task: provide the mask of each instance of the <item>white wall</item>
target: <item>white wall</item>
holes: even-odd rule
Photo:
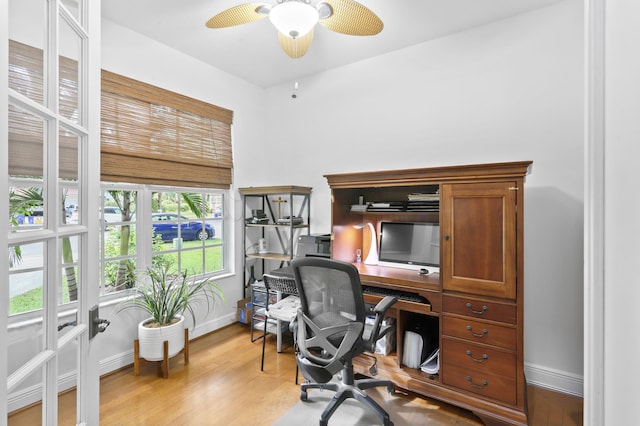
[[[592,321],[604,320],[604,425],[629,424],[630,419],[637,418],[638,388],[640,377],[640,364],[637,357],[640,352],[640,320],[638,314],[638,305],[640,298],[640,289],[637,268],[640,251],[638,237],[640,233],[640,202],[636,172],[640,155],[638,110],[640,112],[640,58],[637,53],[640,45],[640,28],[637,23],[640,12],[640,1],[606,0],[605,17],[605,95],[604,188],[605,192],[604,309],[604,318],[593,317]],[[597,315],[601,312],[591,312]]]
[[[329,232],[329,188],[322,174],[355,171],[523,160],[535,161],[525,189],[525,357],[528,381],[577,394],[582,394],[583,341],[582,337],[583,105],[583,30],[582,1],[569,0],[550,7],[299,80],[298,98],[292,100],[293,82],[268,90],[267,146],[257,146],[254,164],[261,168],[258,174],[247,171],[243,163],[235,172],[240,185],[290,184],[312,186],[312,232]]]

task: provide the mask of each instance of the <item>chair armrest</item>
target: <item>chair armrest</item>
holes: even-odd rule
[[[373,308],[373,312],[376,314],[374,322],[371,328],[371,333],[368,340],[364,341],[367,351],[372,352],[375,350],[375,345],[378,339],[386,334],[391,328],[386,328],[381,334],[380,330],[382,321],[386,312],[398,299],[396,296],[386,296]]]
[[[396,296],[386,296],[374,307],[373,311],[374,313],[383,315],[398,299]]]

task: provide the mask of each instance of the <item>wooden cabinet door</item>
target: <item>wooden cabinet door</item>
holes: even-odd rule
[[[442,248],[441,275],[444,290],[449,290],[510,299],[515,299],[516,295],[516,182],[497,182],[493,183],[448,184],[442,185],[441,204],[441,220]]]

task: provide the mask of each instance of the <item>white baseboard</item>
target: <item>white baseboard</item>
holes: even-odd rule
[[[529,385],[533,385],[555,391],[580,397],[584,397],[584,385],[583,376],[529,363],[525,363],[524,367],[526,380]]]
[[[133,364],[133,346],[130,350],[108,358],[102,359],[99,366],[100,376],[104,375]],[[203,323],[197,323],[195,329],[189,331],[189,340],[196,338],[233,323],[237,321],[234,313]]]

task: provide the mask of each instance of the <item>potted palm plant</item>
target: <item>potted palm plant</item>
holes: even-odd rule
[[[218,284],[210,279],[192,281],[188,276],[186,270],[178,273],[172,271],[172,262],[168,260],[163,260],[147,270],[148,279],[140,283],[132,290],[132,297],[128,299],[121,305],[120,310],[136,308],[144,311],[151,316],[143,320],[138,325],[139,356],[149,361],[160,361],[164,358],[163,342],[168,341],[169,345],[168,356],[172,357],[181,351],[185,344],[185,313],[190,316],[195,327],[196,319],[194,308],[195,304],[205,304],[208,312],[219,301],[224,301],[224,295]]]

